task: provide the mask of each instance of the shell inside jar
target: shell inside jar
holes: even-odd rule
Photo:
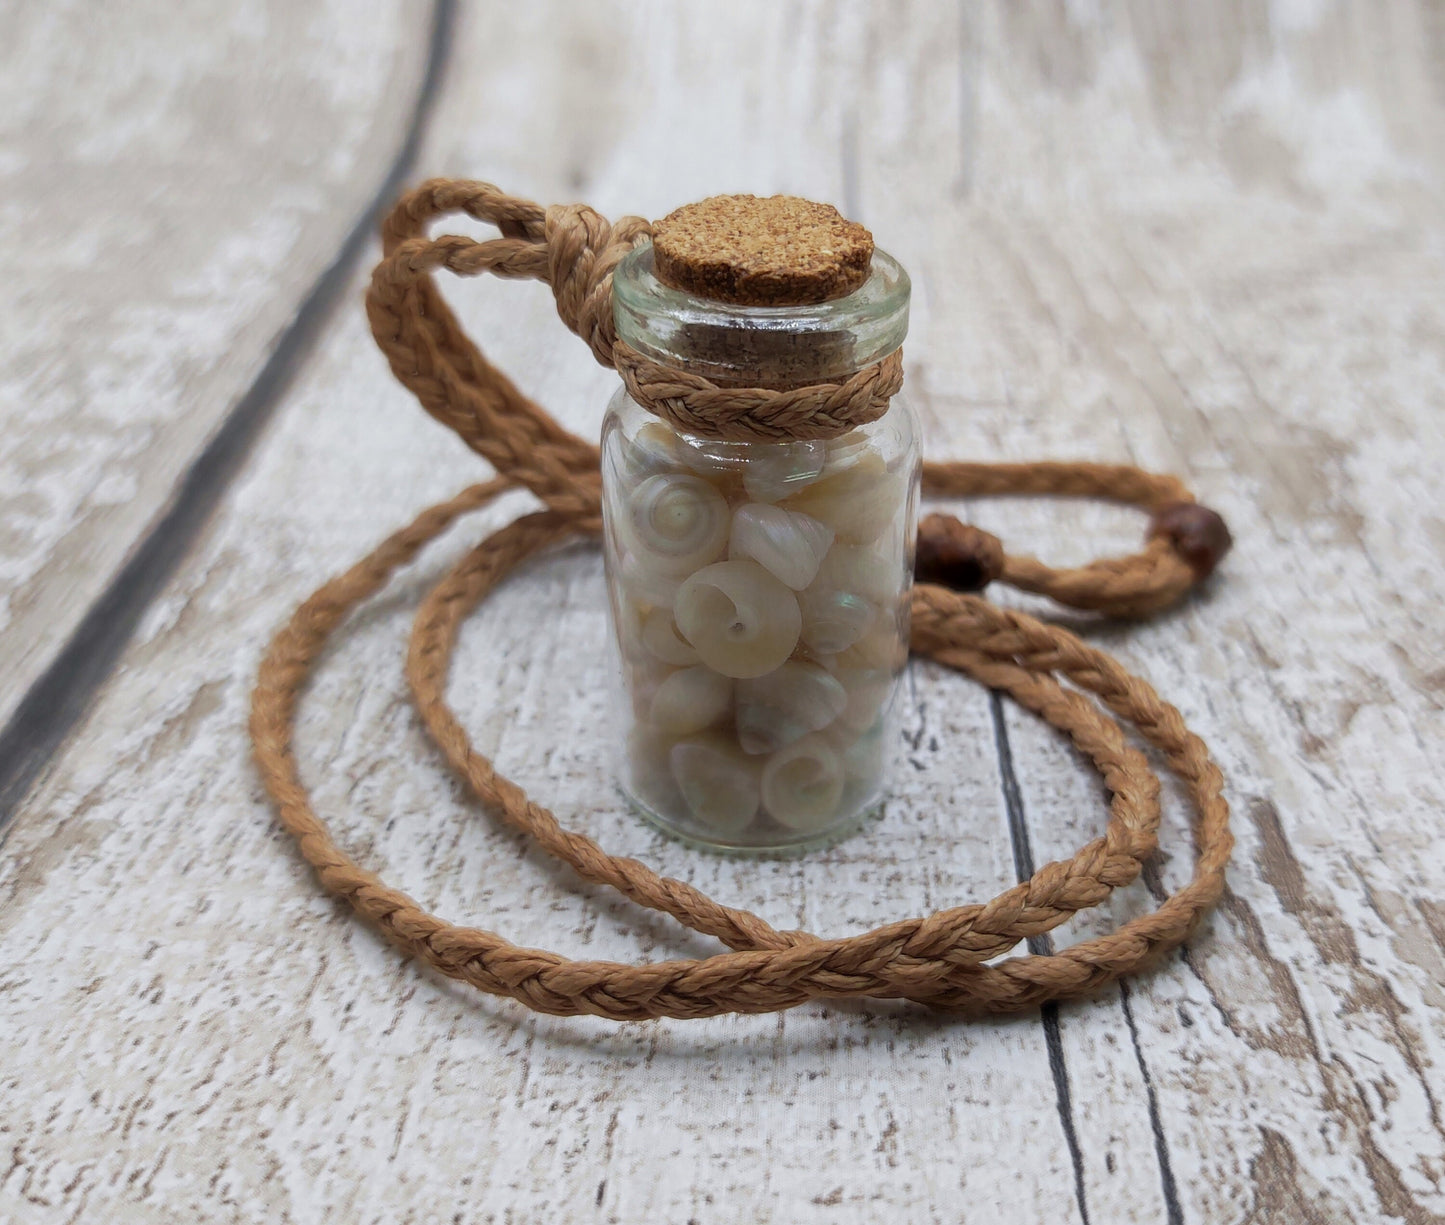
[[[823,833],[862,799],[876,794],[884,767],[884,714],[906,655],[908,473],[891,466],[863,431],[826,443],[697,444],[649,422],[629,438],[619,430],[606,444],[604,471],[613,610],[635,724],[629,740],[628,773],[641,799],[705,837],[746,841],[776,829],[779,837]]]

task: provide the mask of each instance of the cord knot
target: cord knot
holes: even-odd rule
[[[1173,500],[1154,509],[1147,534],[1147,539],[1164,538],[1194,572],[1197,580],[1201,581],[1209,576],[1232,547],[1232,536],[1224,520],[1217,512],[1197,503]]]
[[[619,261],[651,232],[649,223],[638,217],[623,217],[614,225],[585,204],[548,207],[545,214],[544,233],[548,263],[548,278],[562,321],[588,344],[600,365],[614,366],[615,327],[612,306],[612,276]]]
[[[979,592],[1003,574],[1005,556],[1002,543],[996,536],[947,514],[931,513],[919,523],[915,577],[917,581],[936,584],[961,592]]]

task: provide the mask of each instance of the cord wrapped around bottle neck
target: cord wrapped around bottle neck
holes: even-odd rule
[[[397,377],[431,413],[505,476],[591,531],[601,530],[598,447],[565,430],[486,358],[461,327],[432,279],[434,271],[540,280],[551,286],[561,320],[587,343],[598,363],[618,370],[634,400],[680,428],[729,439],[831,437],[881,416],[902,382],[901,349],[839,383],[787,389],[726,387],[649,361],[617,338],[612,308],[612,278],[620,259],[650,236],[650,223],[633,216],[611,223],[586,205],[542,207],[481,182],[435,179],[403,196],[383,225],[384,257],[374,272],[366,303],[374,335]],[[1194,501],[1180,482],[1132,466],[1047,462],[1004,464],[924,462],[924,492],[952,496],[1038,495],[1090,497],[1132,504],[1156,516],[1141,552],[1060,571],[1027,556],[1005,555],[998,580],[1079,608],[1126,617],[1146,616],[1175,603],[1204,577],[1231,543],[1222,519],[1202,507],[1186,523],[1169,506]],[[483,240],[453,235],[425,236],[433,220],[457,212],[498,227],[501,237]]]

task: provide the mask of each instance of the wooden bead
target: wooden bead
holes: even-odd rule
[[[997,537],[947,514],[933,512],[920,522],[915,573],[916,581],[944,586],[960,592],[979,592],[1002,574],[1004,559],[1003,547]]]
[[[1188,564],[1200,581],[1208,577],[1233,545],[1232,536],[1223,518],[1216,512],[1197,503],[1177,501],[1164,504],[1154,511],[1147,538],[1164,537]]]

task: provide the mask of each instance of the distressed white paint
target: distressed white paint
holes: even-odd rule
[[[166,502],[185,468],[252,379],[299,304],[383,179],[405,130],[424,63],[428,6],[420,0],[182,5],[132,0],[100,6],[70,3],[10,6],[0,17],[0,333],[0,631],[8,645],[0,686],[0,721],[54,656]]]
[[[1220,754],[1240,817],[1231,898],[1189,951],[1128,991],[1061,1010],[1059,1029],[1090,1221],[1156,1221],[1220,1222],[1431,1221],[1445,1214],[1435,1066],[1441,1060],[1445,874],[1431,848],[1439,813],[1441,527],[1427,490],[1438,462],[1445,309],[1440,192],[1440,32],[1423,8],[1218,6],[906,7],[734,6],[727,18],[694,10],[485,6],[471,15],[424,162],[429,170],[486,175],[524,192],[650,213],[716,188],[793,189],[846,203],[913,269],[918,293],[909,375],[936,455],[1126,457],[1180,472],[1232,521],[1240,545],[1205,598],[1149,626],[1092,631],[1174,699]],[[355,309],[337,323],[196,555],[158,605],[89,719],[9,832],[0,866],[1,1213],[29,1219],[916,1221],[1083,1219],[1039,1020],[963,1023],[897,1006],[817,1006],[774,1017],[631,1026],[538,1018],[417,971],[320,895],[273,823],[245,760],[244,701],[261,641],[300,596],[413,512],[473,478],[479,465],[392,385]],[[646,833],[609,796],[599,567],[581,551],[541,563],[502,590],[465,630],[452,695],[480,746],[568,821],[776,921],[834,933],[992,892],[1012,876],[987,700],[930,665],[914,665],[909,761],[885,820],[821,858],[757,866],[700,856]],[[301,748],[322,809],[363,860],[443,913],[580,955],[638,959],[710,947],[555,870],[464,802],[415,728],[400,679],[401,639],[418,595],[464,543],[525,505],[517,498],[465,527],[362,616],[329,659],[305,707]],[[561,331],[543,290],[487,282],[456,294],[476,335],[573,428],[594,430],[609,381]],[[1103,821],[1096,780],[1043,729],[1014,713],[1007,720],[1037,860],[1064,854]],[[1133,545],[1140,523],[1121,511],[1001,504],[970,508],[1011,543],[1066,560]],[[1098,931],[1150,904],[1143,884],[1057,934],[1061,943]],[[1316,121],[1344,98],[1360,117],[1339,158],[1320,156]],[[1158,878],[1177,884],[1187,863],[1177,804]],[[684,139],[690,122],[706,122],[703,156]]]

